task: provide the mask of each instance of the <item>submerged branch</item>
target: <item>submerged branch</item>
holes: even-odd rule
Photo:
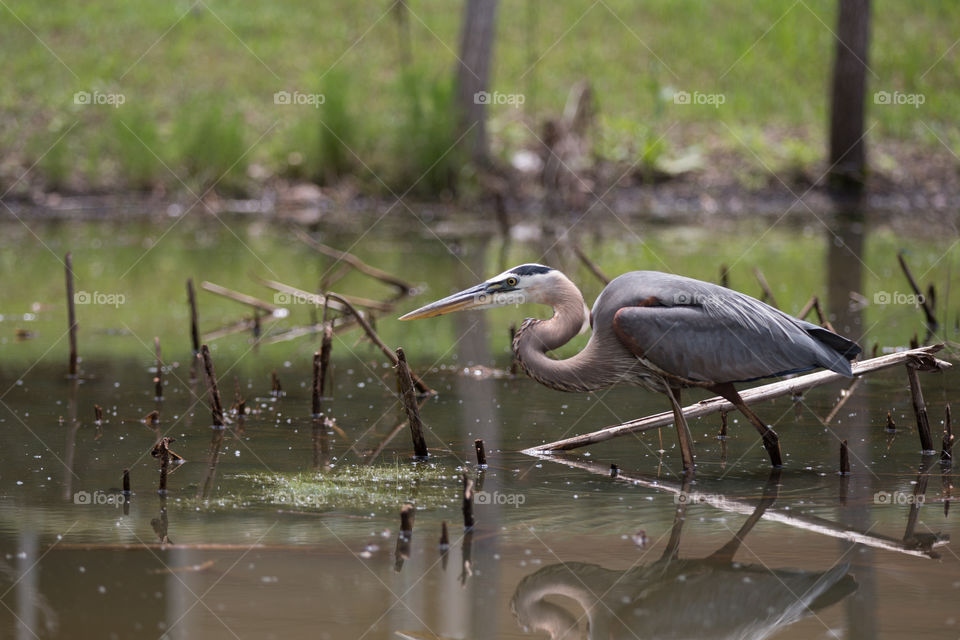
[[[573,449],[628,434],[666,426],[674,422],[673,411],[657,414],[611,426],[597,431],[529,448],[522,452],[533,455]],[[864,375],[906,363],[914,363],[919,370],[935,371],[951,368],[950,363],[936,359],[931,355],[943,349],[943,345],[934,345],[887,355],[852,364],[854,376]],[[826,370],[761,386],[740,392],[742,398],[747,404],[794,394],[815,387],[847,379],[844,375]],[[720,397],[713,397],[683,408],[682,414],[686,419],[697,418],[719,412],[731,411],[736,408],[728,401]]]

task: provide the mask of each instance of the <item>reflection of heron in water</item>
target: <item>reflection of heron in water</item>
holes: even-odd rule
[[[773,473],[764,491],[764,496],[754,512],[730,541],[711,555],[702,559],[678,559],[677,554],[686,504],[678,505],[674,527],[664,554],[656,562],[624,571],[609,570],[597,565],[582,563],[565,563],[548,566],[524,578],[517,587],[511,605],[519,623],[527,630],[547,631],[552,639],[579,637],[579,620],[586,616],[588,639],[652,637],[661,638],[711,638],[748,639],[767,638],[783,628],[845,598],[856,590],[856,581],[848,575],[849,563],[839,564],[824,572],[790,569],[771,569],[763,566],[734,563],[733,558],[744,538],[776,498],[778,474]],[[546,600],[550,596],[564,596],[576,601],[585,613],[577,617],[562,606]]]

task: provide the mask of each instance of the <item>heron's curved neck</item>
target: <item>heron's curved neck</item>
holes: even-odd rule
[[[587,320],[587,311],[582,294],[572,282],[567,280],[559,286],[552,288],[544,302],[553,306],[554,314],[549,320],[526,319],[516,334],[513,343],[513,350],[520,365],[528,375],[546,386],[563,391],[589,391],[607,386],[597,384],[589,347],[572,357],[564,360],[556,360],[545,355],[550,351],[560,347],[577,335]]]

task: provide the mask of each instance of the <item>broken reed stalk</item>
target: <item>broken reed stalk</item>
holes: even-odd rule
[[[483,439],[476,439],[474,443],[476,452],[478,466],[482,468],[486,468],[487,466],[485,450],[484,443]]]
[[[473,481],[466,472],[462,474],[463,482],[463,491],[462,508],[464,523],[464,528],[468,531],[473,529],[475,522],[473,511]]]
[[[158,493],[164,496],[167,492],[167,479],[171,457],[171,453],[168,445],[176,440],[172,438],[168,437],[163,437],[154,447],[150,454],[160,460],[160,477]]]
[[[65,256],[65,271],[69,335],[69,353],[68,376],[73,377],[78,377],[77,330],[77,326],[75,310],[74,275],[72,263],[72,253],[68,252]]]
[[[814,305],[818,302],[817,296],[812,296],[796,315],[795,317],[804,321],[806,318],[813,309]]]
[[[888,433],[894,433],[896,430],[896,425],[892,417],[891,412],[888,411],[886,418],[886,426],[885,428]]]
[[[245,399],[241,393],[240,383],[236,375],[234,379],[235,383],[235,402],[237,410],[237,415],[241,417],[245,415]]]
[[[952,433],[951,416],[951,411],[949,403],[945,407],[945,424],[942,442],[941,461],[946,462],[952,462],[952,449],[954,438]]]
[[[898,254],[898,260],[912,290],[919,300],[927,322],[928,326],[934,329],[938,328],[938,323],[930,305],[930,301],[923,295],[906,262],[904,256],[904,251],[901,250]]]
[[[162,369],[161,351],[159,337],[155,337],[154,342],[156,358],[156,374],[154,378],[155,388],[155,400],[162,400],[163,396]]]
[[[353,268],[348,264],[341,264],[339,268],[333,273],[325,276],[321,281],[319,289],[324,291],[328,290],[337,282],[353,271]]]
[[[674,413],[669,411],[633,420],[585,434],[580,435],[526,449],[523,453],[534,455],[552,451],[568,450],[604,441],[627,434],[659,428],[674,423]],[[924,370],[933,371],[950,369],[952,364],[937,359],[931,355],[943,349],[943,345],[931,345],[914,350],[895,353],[852,364],[853,375],[858,376],[910,362]],[[740,392],[742,399],[749,404],[793,394],[811,388],[847,379],[844,375],[829,371],[822,371],[757,387]],[[718,412],[736,410],[732,404],[720,397],[713,397],[683,408],[683,416],[688,419],[701,417]]]
[[[819,324],[823,327],[833,332],[834,330],[831,324],[827,319],[822,309],[819,298],[816,296],[812,296],[809,300],[795,317],[796,317],[804,321],[811,311],[815,311]],[[874,352],[873,357],[877,356]]]
[[[391,429],[389,433],[385,435],[371,453],[368,454],[364,463],[366,465],[372,465],[382,453],[385,448],[392,440],[399,433],[408,426],[410,420],[403,420]],[[422,407],[426,403],[427,398],[421,398],[417,408]],[[354,450],[359,441],[347,451],[348,453]]]
[[[720,265],[720,285],[726,288],[729,288],[729,267],[725,264]]]
[[[350,313],[355,317],[370,339],[384,354],[391,362],[396,367],[398,363],[398,359],[396,354],[388,347],[383,342],[370,325],[365,316],[358,311],[348,300],[338,294],[328,292],[326,297],[337,301],[345,305]],[[410,374],[414,384],[420,394],[434,395],[436,392],[425,384],[416,374],[411,371]]]
[[[321,356],[320,352],[315,352],[313,358],[313,371],[312,394],[312,399],[311,412],[314,417],[318,417],[321,412],[321,393],[320,389],[321,383],[320,371],[321,367]]]
[[[398,385],[404,409],[407,415],[414,447],[414,453],[417,458],[425,458],[429,456],[423,433],[423,429],[416,395],[410,371],[402,348],[398,348],[396,352],[397,362],[396,368]]]
[[[203,281],[200,286],[207,291],[227,298],[237,302],[279,317],[283,317],[286,311],[283,307],[266,302],[252,296],[235,291],[208,281]]]
[[[821,307],[819,299],[815,297],[814,306],[814,310],[817,316],[819,324],[830,331],[836,332],[832,325],[826,317]]]
[[[282,386],[278,377],[276,370],[271,370],[271,394],[276,397],[283,395]]]
[[[352,254],[329,247],[319,242],[302,230],[296,228],[295,232],[298,238],[312,248],[321,253],[336,260],[347,264],[354,269],[369,276],[395,287],[404,295],[408,295],[416,289],[413,285],[393,275],[369,265]]]
[[[103,420],[103,413],[102,409],[100,405],[94,404],[95,420],[95,424],[102,424]]]
[[[850,467],[848,446],[848,442],[846,439],[841,442],[840,455],[840,475],[850,475]]]
[[[322,306],[327,303],[325,298],[322,294],[314,293],[280,282],[261,278],[254,275],[254,279],[265,286],[281,293],[286,293],[298,302],[310,302],[317,306]],[[389,312],[395,307],[394,303],[355,296],[342,294],[347,299],[356,306],[367,308],[383,312]],[[338,311],[345,310],[340,304],[334,303],[329,306]]]
[[[760,286],[763,293],[761,300],[776,308],[780,308],[769,285],[759,268],[754,268],[754,274]]]
[[[191,335],[193,351],[197,355],[200,351],[200,345],[198,325],[198,315],[195,292],[192,278],[188,278],[186,282],[189,307],[190,307],[191,325]]]
[[[331,323],[324,322],[323,335],[321,343],[320,356],[320,365],[318,385],[318,390],[321,397],[323,398],[327,384],[327,375],[332,353],[333,328]]]
[[[721,424],[720,431],[717,438],[723,439],[727,439],[728,427],[727,419],[728,411],[721,411]]]
[[[619,468],[616,464],[612,463],[610,466],[610,477],[613,478],[617,478],[619,475]]]
[[[449,537],[447,521],[445,519],[441,524],[441,534],[439,542],[441,550],[445,550],[449,548],[450,544],[449,541]]]
[[[203,361],[205,375],[209,389],[211,404],[211,411],[213,423],[213,427],[222,429],[224,425],[222,404],[213,363],[209,348],[206,344],[202,344],[200,356]]]
[[[122,488],[123,494],[129,496],[131,493],[131,488],[130,473],[129,469],[123,469],[123,473]]]
[[[197,338],[202,341],[209,343],[215,340],[231,335],[252,329],[254,328],[255,321],[251,316],[231,323],[210,331]],[[199,353],[198,349],[195,353]]]
[[[589,258],[576,243],[571,243],[570,246],[574,253],[578,258],[590,271],[596,277],[605,285],[609,284],[611,280],[600,268],[600,267]]]
[[[922,451],[924,455],[934,454],[933,444],[930,431],[929,421],[917,370],[908,363],[906,367],[917,425],[922,447]]]

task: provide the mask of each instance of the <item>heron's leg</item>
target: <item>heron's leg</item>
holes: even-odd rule
[[[674,421],[680,449],[684,472],[687,476],[692,476],[695,471],[695,467],[693,457],[693,452],[692,437],[680,404],[680,388],[671,386],[665,383],[665,387],[667,391],[667,395],[670,399],[675,420]]]
[[[753,424],[760,434],[765,448],[774,467],[783,467],[778,435],[775,431],[764,423],[747,405],[731,383],[722,383],[708,388],[732,403]]]

